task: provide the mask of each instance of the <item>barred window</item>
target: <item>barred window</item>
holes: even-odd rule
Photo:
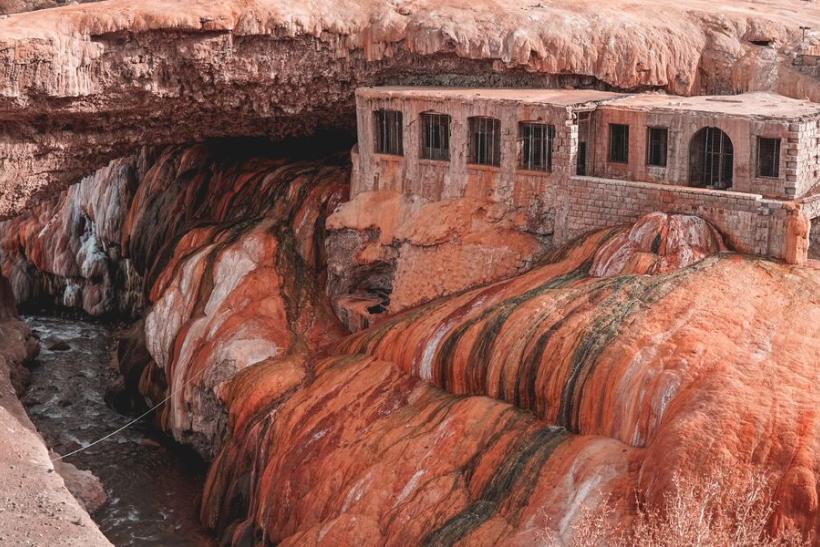
[[[501,137],[500,126],[500,120],[488,117],[471,117],[468,119],[470,136],[469,143],[469,163],[474,164],[500,166]]]
[[[385,110],[384,109],[374,111],[374,126],[376,153],[395,155],[403,155],[403,119],[402,112],[394,110]]]
[[[665,167],[667,164],[667,153],[668,129],[660,127],[649,127],[647,133],[647,165],[654,166]]]
[[[450,128],[450,115],[431,113],[422,113],[421,118],[422,124],[421,157],[425,159],[449,161],[450,157],[449,144]]]
[[[554,126],[542,123],[537,123],[523,122],[519,124],[519,140],[521,141],[520,152],[520,160],[519,164],[521,168],[529,170],[548,171],[552,171],[552,161],[553,143],[555,132]]]
[[[763,138],[759,137],[757,140],[757,166],[758,176],[763,177],[770,177],[775,178],[779,177],[780,149],[781,143],[781,139],[777,138]]]
[[[629,133],[629,126],[620,124],[609,124],[609,161],[617,163],[628,163]]]

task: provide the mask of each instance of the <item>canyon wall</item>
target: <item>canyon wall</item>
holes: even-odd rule
[[[48,200],[8,221],[0,221],[0,272],[9,279],[17,301],[25,306],[54,305],[82,309],[92,316],[110,315],[135,316],[143,308],[143,290],[141,277],[127,256],[129,250],[121,248],[123,224],[138,184],[150,161],[146,149],[140,155],[115,161]]]
[[[353,91],[359,85],[387,83],[556,87],[566,85],[627,90],[658,89],[678,94],[727,93],[749,90],[767,90],[820,101],[820,89],[812,67],[804,64],[820,45],[816,30],[804,37],[799,25],[820,28],[820,7],[800,0],[783,0],[762,10],[752,1],[682,3],[663,0],[564,3],[553,0],[524,5],[516,1],[453,1],[444,6],[432,0],[399,5],[388,0],[320,1],[305,7],[279,0],[242,0],[193,4],[182,0],[110,1],[12,15],[0,21],[0,216],[11,216],[43,193],[54,192],[146,143],[157,145],[197,141],[210,137],[265,135],[276,139],[313,133],[317,127],[353,127]]]
[[[717,230],[694,216],[652,214],[630,227],[608,228],[556,250],[494,210],[492,204],[465,199],[433,204],[390,193],[365,194],[344,205],[350,176],[345,153],[317,162],[295,161],[276,156],[276,147],[240,142],[160,148],[118,161],[4,226],[4,238],[11,237],[29,270],[37,270],[38,250],[55,244],[53,262],[80,264],[78,252],[88,241],[119,258],[137,272],[146,316],[120,343],[117,355],[129,401],[143,405],[171,396],[156,419],[167,432],[213,459],[201,508],[202,520],[230,544],[261,540],[286,544],[398,544],[402,542],[531,544],[550,534],[567,540],[584,511],[612,507],[614,524],[628,522],[637,502],[656,508],[674,487],[676,476],[695,481],[717,469],[765,471],[778,504],[771,528],[820,532],[820,430],[813,412],[819,384],[820,271],[727,253]],[[350,314],[358,308],[333,300],[351,288],[371,289],[373,313]],[[63,285],[34,275],[33,284],[45,290]],[[355,333],[349,336],[334,309]],[[84,226],[65,235],[59,227]]]

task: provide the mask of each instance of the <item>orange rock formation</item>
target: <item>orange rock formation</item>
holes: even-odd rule
[[[0,173],[0,217],[18,212],[38,193],[56,191],[139,146],[198,141],[207,137],[311,134],[317,126],[353,127],[353,89],[376,81],[396,83],[437,82],[452,85],[493,85],[553,87],[567,85],[664,90],[677,94],[730,93],[747,90],[767,90],[801,98],[820,99],[812,54],[817,50],[820,8],[814,3],[797,0],[732,0],[727,2],[652,0],[602,2],[592,1],[450,0],[444,6],[437,0],[397,3],[385,0],[320,0],[305,4],[275,0],[233,0],[214,2],[175,0],[112,0],[12,15],[0,21],[0,112],[5,134]],[[805,40],[800,25],[811,27]]]
[[[477,233],[508,235],[488,238],[481,255],[510,240],[523,242],[515,253],[540,252],[541,247],[516,230],[514,219],[495,219],[490,206],[464,201],[427,205],[391,195],[369,195],[368,209],[336,208],[344,197],[347,168],[260,158],[225,159],[204,145],[145,152],[138,183],[121,211],[119,249],[146,281],[149,316],[118,353],[128,384],[154,402],[174,392],[158,421],[178,439],[214,456],[201,509],[203,520],[232,544],[260,537],[281,544],[400,544],[404,542],[531,544],[549,529],[566,539],[583,510],[610,503],[619,522],[630,519],[636,498],[652,507],[660,503],[676,476],[695,479],[717,468],[765,470],[770,476],[778,506],[771,524],[774,531],[794,525],[805,533],[820,531],[820,429],[815,416],[820,356],[820,271],[728,253],[715,229],[695,217],[653,214],[632,225],[596,232],[525,267],[501,259],[499,269],[477,270],[449,279],[431,269],[427,283],[412,256],[445,256]],[[392,284],[405,311],[385,315],[377,325],[345,337],[325,294],[325,242],[344,237],[345,230],[368,238],[356,241],[354,261],[381,256],[400,241]],[[56,218],[88,206],[57,200]],[[98,177],[99,191],[115,183],[118,176]],[[330,240],[324,222],[334,209]]]
[[[460,540],[467,544],[531,542],[537,532],[551,526],[564,535],[580,506],[595,506],[604,495],[616,503],[620,517],[627,516],[634,491],[651,504],[659,504],[674,475],[696,478],[717,468],[766,470],[771,473],[778,503],[773,525],[817,532],[820,429],[814,416],[817,380],[820,272],[729,254],[712,255],[692,265],[647,276],[630,274],[599,278],[588,275],[596,255],[630,231],[608,230],[584,239],[526,274],[413,309],[339,342],[334,357],[272,361],[239,375],[220,393],[229,410],[232,435],[212,467],[202,514],[208,524],[227,530],[234,542],[264,529],[270,541],[291,544],[386,543]],[[669,238],[668,226],[699,226],[693,246],[714,237],[709,226],[673,217],[668,223],[647,219]],[[785,319],[799,313],[806,320],[796,324]],[[236,515],[237,506],[247,506],[249,511]],[[531,410],[539,421],[520,411]]]

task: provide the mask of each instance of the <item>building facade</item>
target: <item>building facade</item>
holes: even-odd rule
[[[365,191],[387,190],[419,195],[431,200],[472,196],[500,203],[527,216],[528,229],[553,237],[557,245],[597,228],[630,222],[653,210],[699,215],[713,223],[736,250],[798,263],[806,261],[811,219],[820,217],[820,105],[764,93],[709,97],[676,97],[658,94],[621,94],[589,90],[526,90],[383,87],[357,90],[358,144],[353,153],[352,196]]]

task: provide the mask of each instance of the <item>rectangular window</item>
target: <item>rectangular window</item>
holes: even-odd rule
[[[628,163],[629,133],[629,126],[620,124],[609,124],[609,161],[617,163]]]
[[[779,177],[779,168],[781,139],[775,138],[763,138],[759,137],[757,151],[757,166],[758,176],[763,177],[770,177],[775,178]]]
[[[450,158],[449,146],[450,126],[450,115],[430,113],[422,113],[421,118],[422,123],[421,156],[424,159],[448,161]]]
[[[501,139],[500,120],[488,117],[472,117],[468,119],[470,136],[469,141],[469,163],[474,164],[500,166],[500,161]]]
[[[374,126],[376,150],[377,153],[394,155],[403,155],[403,117],[400,111],[382,109],[374,111]]]
[[[527,123],[519,123],[519,140],[521,141],[520,152],[520,167],[527,170],[548,171],[552,171],[552,152],[555,130],[554,126],[542,123]]]
[[[649,127],[647,131],[647,164],[651,166],[666,167],[667,163],[667,151],[668,129],[659,127]]]

